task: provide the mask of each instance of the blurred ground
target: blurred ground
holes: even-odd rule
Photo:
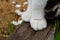
[[[2,0],[4,1],[0,0],[0,28],[3,27],[8,27],[8,23],[15,19],[15,17],[16,13],[14,12],[16,8],[15,9],[15,5],[14,7],[12,3],[13,0]],[[28,0],[16,0],[17,3],[22,5],[20,8],[21,11],[23,9],[26,8],[26,5],[23,5],[23,1],[24,2]]]
[[[16,8],[12,3],[13,0],[0,0],[0,40],[7,40],[7,36],[8,38],[10,34],[14,31],[15,27],[15,26],[10,23],[12,20],[16,20],[16,14],[18,13],[15,12]],[[26,0],[16,0],[17,4],[18,4],[22,5],[20,8],[21,12],[24,8],[27,8],[27,5],[23,5],[23,2],[28,1]]]

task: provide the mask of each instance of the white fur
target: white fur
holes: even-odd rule
[[[60,3],[59,6],[57,7],[59,7],[56,15],[54,16],[56,16],[60,15]]]
[[[18,9],[15,10],[15,11],[18,15],[22,15],[22,12]]]
[[[25,22],[29,22],[31,18],[31,11],[32,13],[31,6],[31,2],[33,1],[29,0],[28,3],[29,3],[28,6],[27,11],[23,12],[22,16],[22,20],[27,21]]]
[[[16,2],[14,1],[11,3],[16,4]]]
[[[20,4],[16,4],[15,6],[16,8],[20,8],[22,6]]]
[[[14,1],[11,3],[15,4],[17,2]]]
[[[47,24],[45,19],[44,18],[42,19],[37,20],[39,19],[36,20],[32,19],[30,21],[31,27],[35,30],[42,30],[42,29],[47,27]]]
[[[15,25],[17,25],[22,24],[23,20],[19,20],[17,21],[12,21],[11,23]]]
[[[28,5],[27,11],[26,12],[22,14],[22,20],[26,21],[30,21],[31,27],[35,30],[40,30],[47,27],[47,25],[46,21],[44,17],[44,8],[47,2],[47,0],[28,0],[29,4]]]
[[[23,4],[28,4],[28,2],[24,2]]]
[[[18,25],[18,22],[14,21],[12,21],[11,24]]]
[[[25,22],[29,22],[31,18],[31,13],[30,13],[26,11],[26,13],[25,11],[22,15],[22,20],[27,21]]]
[[[12,21],[11,23],[15,25],[17,25],[22,24],[23,20],[19,20],[17,21]],[[21,10],[17,9],[14,11],[19,15],[21,16],[22,14],[23,13],[19,11]]]

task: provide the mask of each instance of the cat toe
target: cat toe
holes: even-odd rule
[[[43,20],[35,20],[31,19],[30,21],[31,27],[32,28],[35,30],[41,30],[47,27],[47,25],[46,21],[42,19]]]

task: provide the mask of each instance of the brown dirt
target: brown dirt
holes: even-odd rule
[[[13,0],[0,0],[0,40],[8,40],[6,39],[8,36],[9,25],[12,20],[17,20],[16,16],[18,16],[16,12],[14,12],[16,8],[14,6],[12,3]],[[21,7],[19,8],[23,13],[24,9],[23,11],[24,7],[26,9],[27,8],[27,4],[25,5],[22,3],[28,0],[16,0],[17,3],[21,5]],[[20,16],[19,18],[21,19]],[[25,9],[25,11],[26,11],[26,10]],[[11,25],[10,24],[10,26],[11,26]]]
[[[16,14],[15,12],[14,12],[16,8],[13,6],[12,7],[13,3],[12,5],[12,0],[0,0],[0,28],[4,27],[8,27],[9,22],[12,22],[10,21],[17,19],[15,18]],[[27,8],[27,4],[25,5],[22,3],[28,0],[16,0],[17,3],[22,5],[20,8],[21,11],[25,11],[22,9],[26,8],[25,9]]]

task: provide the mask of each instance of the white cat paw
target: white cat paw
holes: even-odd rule
[[[16,25],[18,25],[23,23],[23,20],[19,20],[17,21],[12,21],[11,24]]]
[[[31,18],[31,14],[27,12],[24,12],[22,15],[22,20],[27,21],[25,22],[29,22]]]
[[[31,27],[32,28],[37,31],[37,30],[41,30],[47,27],[47,23],[45,19],[39,19],[41,20],[36,19],[38,20],[31,19],[30,21]]]
[[[22,12],[18,9],[15,10],[15,11],[18,15],[22,15]]]

